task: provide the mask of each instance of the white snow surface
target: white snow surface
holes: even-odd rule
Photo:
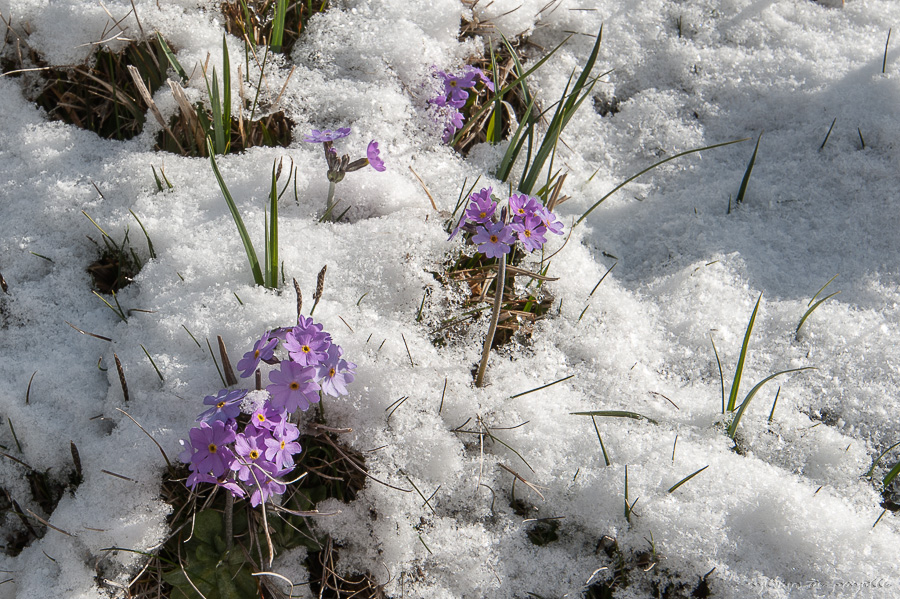
[[[863,477],[877,455],[900,439],[900,173],[900,43],[884,49],[889,28],[900,23],[900,4],[886,0],[849,0],[841,7],[804,0],[645,0],[500,0],[471,7],[454,0],[339,0],[313,20],[290,56],[269,64],[271,102],[288,80],[280,105],[297,124],[290,148],[257,148],[217,160],[259,251],[270,169],[284,155],[298,165],[299,204],[287,192],[280,208],[280,249],[288,281],[296,277],[310,305],[318,270],[328,264],[325,292],[315,314],[359,369],[349,396],[326,402],[329,426],[352,429],[342,440],[365,454],[371,476],[430,499],[370,481],[353,503],[326,502],[318,508],[341,513],[315,522],[339,543],[342,569],[373,574],[390,597],[581,597],[589,581],[608,580],[613,563],[597,545],[603,535],[613,536],[629,562],[653,544],[660,563],[650,574],[634,569],[616,597],[650,597],[650,580],[684,583],[689,592],[705,574],[714,597],[896,597],[900,590],[900,520],[882,510],[878,480],[900,456],[887,455],[871,480]],[[109,547],[151,552],[167,534],[160,484],[166,466],[157,447],[119,408],[128,412],[174,459],[206,396],[222,385],[208,352],[191,341],[223,337],[235,361],[264,330],[291,324],[296,315],[290,283],[277,292],[254,286],[241,242],[207,160],[153,152],[153,118],[142,135],[121,143],[52,119],[23,96],[22,78],[5,76],[0,88],[0,270],[10,289],[0,296],[0,440],[5,454],[61,478],[71,469],[70,441],[79,448],[85,480],[48,515],[32,500],[23,465],[2,457],[0,488],[53,526],[14,558],[0,552],[0,598],[106,598],[134,575],[141,556]],[[573,68],[584,63],[602,23],[603,39],[595,75],[607,71],[561,137],[555,165],[568,173],[560,215],[568,226],[618,183],[660,159],[694,148],[747,137],[749,141],[676,159],[624,187],[550,247],[553,309],[529,337],[492,354],[485,388],[474,388],[471,370],[479,359],[486,318],[442,348],[432,344],[433,329],[453,312],[452,293],[432,276],[462,246],[451,241],[410,167],[422,177],[442,212],[452,210],[465,178],[503,188],[491,175],[506,147],[479,146],[466,158],[445,147],[428,120],[424,95],[431,67],[457,68],[481,46],[457,41],[461,17],[473,15],[508,35],[531,34],[533,59],[577,32],[530,81],[545,108],[559,97]],[[0,12],[52,66],[80,62],[121,24],[127,37],[141,37],[130,1],[2,0]],[[143,32],[161,31],[190,71],[207,57],[221,69],[222,18],[215,2],[135,1]],[[92,293],[86,267],[96,259],[98,233],[82,210],[119,240],[127,226],[136,252],[148,259],[145,240],[129,209],[142,219],[158,254],[117,297],[124,309],[140,308],[124,323]],[[338,196],[352,206],[344,224],[318,224],[328,185],[320,147],[300,141],[302,131],[345,126],[354,132],[335,146],[358,158],[371,138],[379,141],[388,170],[354,172],[338,185]],[[816,367],[771,381],[756,395],[738,429],[739,453],[724,432],[719,374],[709,337],[715,339],[728,390],[750,314],[761,296],[740,393],[778,369]],[[510,508],[513,495],[534,508],[528,518],[559,518],[558,540],[538,547],[525,534],[533,524]],[[628,409],[658,422],[599,417],[595,421],[612,465],[606,465],[591,419],[571,412]],[[794,331],[814,292],[837,273],[827,291],[842,291],[817,309],[796,338]],[[300,585],[307,577],[301,550],[278,558],[277,570]],[[744,202],[727,213],[760,133],[759,152]],[[503,444],[453,430],[481,421]],[[158,194],[150,167],[163,167],[175,190]],[[125,404],[112,354],[123,363],[131,395]],[[624,515],[626,465],[630,501],[640,498],[628,523]],[[510,400],[510,396],[572,375],[566,382]],[[602,116],[597,106],[616,97],[620,111]],[[544,499],[512,477],[502,464],[538,487]],[[188,91],[206,97],[202,76],[193,77]],[[670,494],[669,487],[706,465],[706,470]],[[386,408],[404,395],[407,399],[387,420]],[[80,334],[67,324],[111,339],[111,343]],[[166,87],[157,101],[175,110]],[[3,531],[19,521],[8,511]],[[161,382],[143,348],[164,374]],[[421,323],[415,318],[427,290]]]

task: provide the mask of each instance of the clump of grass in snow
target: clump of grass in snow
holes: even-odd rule
[[[163,48],[164,42],[161,37],[131,43],[125,50],[115,53],[101,47],[87,63],[67,68],[53,68],[39,71],[46,82],[34,101],[47,111],[49,116],[97,133],[104,138],[121,140],[130,139],[142,131],[148,106],[146,99],[164,84],[169,63]],[[136,70],[139,79],[150,93],[144,94],[128,68]]]
[[[251,239],[235,202],[223,178],[216,162],[211,139],[207,139],[210,160],[214,174],[236,225],[249,262],[254,282],[269,289],[274,289],[279,286],[278,237],[278,201],[288,188],[287,183],[279,193],[278,182],[282,168],[282,160],[274,163],[272,169],[264,245],[265,250],[263,266],[261,267]],[[288,171],[287,180],[289,184],[292,177],[296,178],[296,169],[292,162]]]
[[[166,122],[150,100],[151,110],[163,128],[156,140],[159,149],[188,156],[206,156],[211,150],[205,139],[212,139],[211,147],[217,155],[241,151],[257,145],[285,147],[290,144],[293,122],[284,116],[284,112],[272,109],[268,115],[261,118],[255,118],[263,85],[269,50],[267,45],[261,59],[254,48],[252,54],[260,72],[259,78],[255,85],[256,91],[252,100],[245,93],[245,81],[241,74],[241,66],[237,68],[241,99],[240,108],[236,115],[232,114],[231,86],[232,74],[230,55],[226,40],[223,35],[223,71],[220,80],[215,68],[208,72],[205,65],[201,65],[208,93],[209,107],[191,104],[179,82],[169,80],[168,84],[179,107],[179,112],[170,122]],[[184,77],[184,71],[172,52],[168,52],[166,56],[172,67]],[[278,105],[284,86],[272,105]],[[247,50],[247,68],[249,72],[249,50]]]
[[[94,293],[110,307],[123,321],[127,321],[127,317],[116,299],[116,292],[131,283],[143,266],[143,261],[129,244],[129,230],[127,226],[122,242],[117,242],[93,219],[86,212],[82,212],[100,232],[102,236],[103,246],[99,257],[87,267],[87,271],[90,275],[95,289]],[[143,224],[134,212],[130,211],[132,215],[138,223],[146,238],[150,259],[156,258],[155,250],[149,234]],[[116,306],[114,307],[97,293],[97,291],[113,296]]]
[[[764,384],[780,375],[812,369],[812,367],[804,367],[788,369],[777,372],[766,377],[757,383],[744,398],[738,407],[737,400],[745,363],[748,354],[750,337],[755,321],[762,297],[760,294],[750,318],[744,337],[734,376],[732,380],[731,388],[724,412],[732,414],[732,419],[727,428],[727,433],[730,438],[734,439],[741,419],[754,396]]]
[[[293,2],[286,0],[239,0],[235,2],[226,2],[222,4],[222,11],[225,18],[225,27],[227,32],[245,40],[250,46],[269,45],[273,51],[289,54],[294,44],[299,38],[309,19],[316,14],[325,11],[329,5],[329,0],[297,0]]]

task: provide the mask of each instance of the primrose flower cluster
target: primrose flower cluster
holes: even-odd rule
[[[192,489],[203,481],[224,487],[239,499],[248,495],[252,506],[261,505],[271,496],[283,494],[287,487],[283,478],[292,472],[295,466],[293,456],[301,451],[298,427],[289,420],[297,409],[304,411],[321,399],[321,393],[332,396],[347,395],[347,387],[354,379],[355,365],[342,357],[342,349],[332,342],[332,337],[310,318],[299,316],[298,326],[266,331],[236,365],[242,378],[254,376],[262,362],[277,366],[268,373],[270,384],[263,389],[224,389],[204,399],[204,405],[211,406],[197,417],[199,425],[191,429],[179,458],[191,471],[186,483]],[[288,359],[279,359],[276,355],[279,346]]]
[[[465,67],[461,73],[454,75],[433,67],[433,76],[440,82],[442,90],[438,95],[428,101],[434,108],[436,120],[444,126],[442,139],[446,144],[452,139],[457,130],[461,129],[465,119],[460,109],[464,108],[469,98],[469,90],[474,90],[479,83],[489,90],[494,92],[494,85],[481,69],[469,65]]]
[[[523,194],[512,194],[505,205],[497,214],[498,203],[492,199],[492,188],[488,187],[470,195],[468,207],[450,237],[451,240],[462,231],[468,240],[478,246],[478,251],[490,258],[496,258],[509,253],[515,243],[519,242],[525,251],[530,252],[542,248],[546,242],[546,233],[563,234],[563,224],[537,198]]]

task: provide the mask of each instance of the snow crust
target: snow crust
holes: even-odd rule
[[[329,424],[353,429],[343,440],[365,454],[372,476],[410,491],[412,482],[430,501],[373,482],[349,505],[330,500],[318,508],[341,513],[316,522],[340,544],[343,568],[371,572],[393,597],[576,597],[611,564],[596,544],[608,534],[630,558],[655,546],[662,578],[694,584],[706,573],[714,597],[894,597],[900,590],[900,524],[895,513],[881,514],[879,489],[862,476],[880,452],[900,439],[900,235],[900,153],[900,50],[890,47],[881,73],[888,28],[900,21],[900,6],[890,1],[858,0],[834,8],[807,0],[771,3],[736,0],[662,1],[500,0],[468,7],[454,0],[346,0],[314,18],[289,57],[270,66],[271,88],[297,126],[290,149],[256,148],[217,162],[259,247],[270,168],[283,155],[298,165],[298,204],[286,193],[279,218],[285,272],[311,297],[319,268],[328,264],[326,291],[315,315],[359,368],[350,396],[327,402]],[[0,460],[0,487],[55,527],[14,558],[0,554],[0,598],[106,598],[102,577],[126,584],[140,556],[110,547],[150,551],[166,536],[167,505],[158,496],[165,463],[155,445],[119,409],[129,412],[174,458],[205,397],[219,388],[210,354],[192,342],[221,335],[234,356],[246,350],[263,330],[292,323],[294,294],[254,288],[240,240],[207,160],[153,152],[154,127],[122,143],[55,121],[22,97],[22,79],[6,76],[0,87],[0,269],[10,291],[0,295],[0,443],[10,455],[60,478],[70,467],[70,441],[79,447],[85,481],[49,515],[32,501],[21,465]],[[508,36],[525,32],[545,50],[577,32],[531,81],[546,107],[560,96],[572,69],[583,63],[602,24],[603,40],[596,74],[609,70],[565,131],[556,163],[569,172],[560,216],[569,225],[623,179],[664,158],[693,148],[743,138],[751,140],[672,161],[620,190],[552,248],[552,315],[538,324],[531,338],[493,354],[486,388],[474,389],[471,375],[487,325],[483,318],[444,348],[431,341],[453,295],[431,276],[457,250],[409,167],[421,176],[442,211],[452,210],[465,178],[504,188],[489,176],[505,148],[479,147],[466,159],[443,146],[425,114],[429,68],[460,66],[479,46],[457,41],[461,16],[491,23]],[[139,25],[128,2],[8,0],[0,10],[51,66],[85,62],[101,39],[163,32],[189,71],[207,58],[221,70],[222,18],[215,3],[135,1]],[[123,323],[91,293],[86,267],[97,257],[97,232],[82,210],[118,239],[127,227],[137,252],[148,255],[130,209],[142,218],[158,254],[117,297],[124,308],[142,308]],[[337,190],[350,206],[347,224],[317,224],[328,189],[320,147],[299,141],[302,131],[351,126],[354,132],[335,146],[357,158],[375,138],[389,170],[351,172]],[[762,294],[741,389],[781,369],[816,367],[772,381],[756,396],[738,430],[739,453],[724,433],[719,375],[709,336],[715,340],[729,388],[749,315]],[[559,518],[559,540],[542,547],[528,541],[529,518]],[[813,294],[836,273],[835,296],[818,309],[795,338],[794,331]],[[759,135],[759,152],[744,202],[726,215]],[[571,412],[627,409],[659,422],[583,417]],[[275,562],[296,583],[305,582],[302,551]],[[150,166],[163,167],[175,190],[157,194]],[[123,363],[132,397],[126,404],[113,365],[114,352]],[[626,464],[629,499],[640,498],[628,523],[623,515]],[[510,396],[570,375],[572,379],[511,400]],[[506,444],[479,441],[479,422]],[[512,476],[501,464],[539,487],[543,499]],[[513,497],[532,507],[527,519],[512,510]],[[706,470],[671,494],[669,487],[706,465]],[[637,582],[615,597],[648,596]],[[614,97],[619,111],[602,116],[598,106]],[[193,78],[188,92],[204,96],[202,76]],[[385,409],[403,395],[410,398],[388,418]],[[176,110],[166,89],[157,94],[161,106]],[[114,341],[79,335],[66,322]],[[142,345],[165,375],[160,382]],[[427,289],[423,322],[415,317]],[[603,461],[597,430],[612,462]]]

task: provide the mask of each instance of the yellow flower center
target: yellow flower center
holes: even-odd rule
[[[483,211],[479,213],[479,218],[485,218],[487,217],[487,213],[484,211]]]
[[[285,441],[282,440],[280,444],[280,449],[282,449],[282,451],[285,447]]]
[[[334,377],[336,373],[336,372],[335,368],[331,367],[329,371],[329,377]]]
[[[253,460],[254,460],[258,459],[260,455],[259,450],[255,449],[252,449],[249,454],[249,457]]]
[[[292,381],[289,387],[292,391],[295,391],[299,389],[299,383],[295,381]]]
[[[493,243],[497,243],[499,239],[498,238],[496,235],[491,235],[490,238],[490,242]]]
[[[301,349],[304,353],[308,353],[311,351],[310,346],[306,345],[302,345]]]
[[[262,413],[257,414],[257,416],[258,422],[265,422],[266,418],[265,417]]]
[[[208,447],[208,449],[209,453],[213,454],[217,452],[217,448],[216,444],[212,443],[210,443]]]
[[[524,235],[529,238],[531,237],[532,233],[531,231],[526,229],[524,232]]]
[[[260,352],[259,350],[255,350],[254,354],[254,358],[259,358],[260,354]]]
[[[224,407],[226,402],[224,401],[221,401],[215,405],[218,409],[220,409]]]

